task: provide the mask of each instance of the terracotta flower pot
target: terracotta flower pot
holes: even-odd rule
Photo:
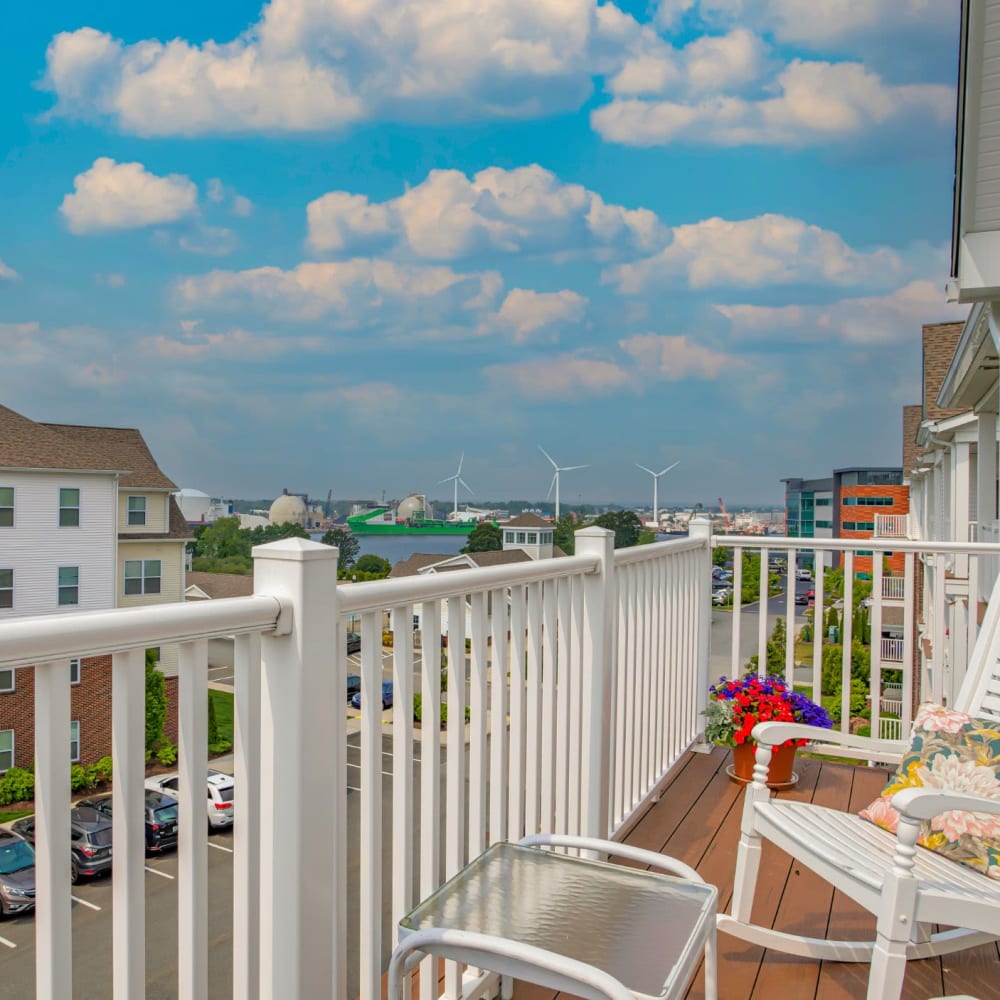
[[[788,784],[792,779],[792,771],[796,749],[794,745],[773,749],[767,785],[773,787]],[[733,762],[734,774],[738,781],[752,782],[756,748],[756,743],[747,742],[733,747]]]

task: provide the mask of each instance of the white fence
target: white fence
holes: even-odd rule
[[[882,597],[887,600],[899,601],[903,600],[905,593],[905,578],[896,576],[884,576],[882,582]]]
[[[909,515],[903,514],[880,514],[876,513],[874,517],[874,535],[878,538],[895,538],[904,539],[909,537]]]
[[[235,635],[235,799],[233,929],[233,997],[380,997],[381,977],[398,918],[493,840],[544,830],[604,837],[622,827],[699,733],[707,686],[710,589],[708,523],[694,524],[698,537],[615,553],[611,534],[595,527],[578,532],[575,557],[338,587],[335,549],[292,538],[255,549],[255,597],[18,620],[0,625],[0,667],[36,665],[37,901],[36,996],[55,999],[71,996],[73,982],[67,813],[70,805],[65,733],[69,730],[69,658],[113,653],[114,885],[112,997],[133,1000],[145,993],[145,946],[143,658],[146,647],[179,643],[179,700],[178,996],[208,998],[207,857],[203,785],[207,759],[207,639]],[[347,815],[346,624],[361,621],[360,817],[360,856],[348,858]],[[379,710],[383,663],[382,622],[387,610],[393,623],[392,675],[395,705],[388,737]],[[348,870],[359,870],[358,913],[348,912]],[[390,740],[392,795],[383,801],[384,738]],[[452,963],[445,974],[449,994],[461,996],[463,971]],[[423,650],[414,650],[412,623],[415,604],[422,607]],[[447,608],[444,672],[433,641]],[[416,693],[422,697],[422,725],[417,742],[411,706]],[[433,976],[421,977],[423,1000],[436,994]]]

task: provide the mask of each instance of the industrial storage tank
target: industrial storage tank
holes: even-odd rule
[[[307,523],[308,513],[305,501],[302,496],[290,495],[286,489],[272,504],[269,511],[269,520],[271,524],[276,525],[286,523],[293,523],[304,527]]]
[[[406,521],[431,518],[433,514],[427,503],[425,494],[410,494],[398,505],[396,514],[397,520]]]

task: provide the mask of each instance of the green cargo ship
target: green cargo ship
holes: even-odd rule
[[[452,522],[434,519],[416,518],[401,521],[395,520],[392,508],[386,507],[378,507],[347,518],[347,524],[353,534],[363,535],[467,535],[478,525],[478,521]]]

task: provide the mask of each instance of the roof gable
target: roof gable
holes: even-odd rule
[[[177,490],[177,485],[161,471],[151,453],[139,429],[79,425],[45,424],[43,426],[74,442],[78,442],[81,447],[90,447],[109,457],[116,463],[115,467],[125,471],[120,481],[121,487]]]
[[[36,422],[0,404],[0,467],[9,468],[47,470],[52,469],[117,473],[128,467],[117,462],[91,440],[78,438],[63,433],[55,426]]]

